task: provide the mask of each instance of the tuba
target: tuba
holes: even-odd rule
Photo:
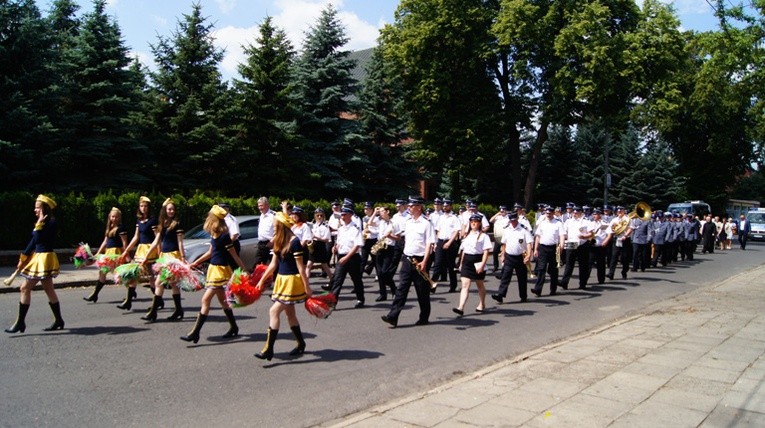
[[[633,219],[638,218],[644,221],[648,221],[651,219],[652,211],[650,206],[645,202],[641,201],[636,204],[634,211],[627,215],[622,218],[612,229],[613,235],[620,235],[625,232],[628,226],[629,226],[629,222]]]

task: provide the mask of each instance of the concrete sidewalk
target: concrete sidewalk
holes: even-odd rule
[[[94,265],[88,266],[81,269],[75,269],[72,263],[60,257],[60,273],[54,280],[54,287],[58,288],[88,286],[94,286],[98,278],[98,268]],[[19,286],[24,282],[23,276],[18,275],[10,286],[0,283],[0,293],[4,293],[19,292]],[[0,278],[4,280],[10,277],[15,270],[16,267],[0,266]],[[108,283],[112,284],[112,273],[107,276]],[[42,289],[42,285],[38,284],[35,289]]]
[[[401,399],[330,423],[335,427],[387,427],[394,426],[441,427],[474,426],[690,427],[765,426],[765,272],[764,264],[725,281],[646,308],[645,312],[610,325],[533,351],[426,392]]]

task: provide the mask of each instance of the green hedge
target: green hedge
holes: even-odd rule
[[[151,213],[157,217],[162,204],[168,195],[149,193],[128,192],[117,194],[110,190],[92,197],[86,197],[81,193],[57,194],[46,194],[56,201],[57,207],[54,213],[59,225],[59,236],[56,244],[58,248],[74,248],[82,241],[96,247],[102,242],[106,219],[112,207],[118,207],[123,213],[123,221],[128,227],[130,240],[134,231],[133,225],[140,196],[145,195],[151,199]],[[35,220],[33,209],[36,194],[25,192],[0,192],[0,250],[19,250],[24,248],[30,239]],[[231,198],[208,192],[197,192],[189,197],[178,194],[169,195],[176,203],[178,214],[185,229],[203,222],[211,206],[215,203],[224,201],[230,204],[234,216],[259,214],[256,197]],[[291,204],[299,206],[305,210],[309,221],[313,218],[312,212],[319,206],[329,213],[332,201],[323,200],[315,201],[304,199],[299,201],[290,200]],[[481,204],[479,210],[490,217],[497,211],[497,207]],[[279,211],[281,206],[281,198],[269,197],[269,202],[275,211]],[[363,216],[363,202],[355,204],[356,213]],[[395,206],[391,203],[383,203],[389,207],[395,212]],[[528,217],[533,222],[533,212]]]

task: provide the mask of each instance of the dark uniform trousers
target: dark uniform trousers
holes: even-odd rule
[[[655,268],[659,262],[662,266],[666,266],[668,263],[668,250],[666,244],[654,244],[654,252],[653,256],[651,260],[651,266]]]
[[[541,294],[543,286],[545,282],[545,272],[549,273],[551,282],[550,289],[550,294],[553,295],[557,292],[559,271],[556,258],[556,245],[546,245],[538,244],[538,257],[535,269],[537,276],[537,280],[534,288],[535,292]]]
[[[648,266],[649,261],[650,257],[650,244],[641,244],[633,243],[633,254],[632,267],[633,271],[644,271]]]
[[[345,264],[341,264],[339,260],[346,255],[338,255],[331,291],[335,296],[339,298],[340,293],[342,286],[347,274],[350,274],[354,286],[354,290],[357,300],[361,302],[365,302],[364,293],[364,289],[361,270],[361,257],[357,252]]]
[[[456,290],[457,284],[457,274],[455,270],[455,255],[454,250],[459,248],[458,241],[454,240],[448,249],[443,248],[444,244],[449,240],[439,239],[436,244],[433,270],[434,274],[433,277],[437,280],[440,278],[445,278],[448,274],[450,286],[450,290]]]
[[[585,288],[588,282],[590,274],[589,251],[590,243],[586,242],[577,248],[566,250],[566,259],[563,276],[561,280],[561,285],[567,287],[574,270],[574,262],[578,264],[579,282],[580,288]]]
[[[258,248],[255,263],[255,265],[262,264],[269,265],[272,257],[271,251],[268,247],[268,241],[259,241],[257,247]]]
[[[396,240],[393,249],[393,259],[390,268],[392,270],[391,275],[391,279],[395,274],[401,261],[405,244],[405,238],[401,237],[400,239]]]
[[[514,270],[517,276],[519,295],[521,300],[523,301],[527,300],[527,284],[528,270],[526,266],[523,262],[523,255],[512,255],[505,253],[501,277],[500,285],[497,293],[504,298],[506,297],[510,281]]]
[[[597,280],[599,284],[603,284],[605,282],[606,272],[606,254],[608,250],[608,247],[592,245],[590,247],[590,266],[592,270],[593,265],[596,269]]]
[[[395,267],[392,267],[393,259],[393,247],[388,247],[383,250],[379,250],[375,258],[378,275],[378,282],[381,296],[387,299],[387,291],[390,290],[391,294],[395,295],[396,286],[394,280]]]
[[[371,249],[373,245],[377,242],[377,239],[364,239],[364,245],[361,249],[361,266],[367,273],[371,273],[372,269],[376,266],[376,255],[371,255]],[[369,260],[371,256],[371,261]]]
[[[420,309],[419,322],[428,322],[431,309],[430,304],[430,285],[417,270],[410,260],[410,257],[403,257],[401,269],[399,276],[399,282],[391,308],[387,317],[397,321],[400,313],[405,305],[408,295],[410,289],[413,283],[417,296],[418,302]],[[415,256],[411,258],[417,262],[421,262],[423,258]]]
[[[622,246],[618,246],[615,242],[613,243],[611,260],[608,277],[613,278],[615,273],[616,267],[618,263],[622,264],[621,274],[623,278],[626,278],[629,269],[631,258],[631,242],[629,238],[625,238],[622,242]]]

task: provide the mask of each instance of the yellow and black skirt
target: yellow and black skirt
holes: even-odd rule
[[[286,304],[291,304],[302,303],[308,298],[302,278],[300,274],[286,275],[278,274],[274,282],[273,292],[271,297],[272,301],[277,301]]]
[[[114,247],[112,248],[106,248],[103,254],[108,255],[118,255],[118,256],[122,254],[122,248],[118,247]]]
[[[214,288],[223,287],[227,284],[233,273],[232,268],[228,265],[209,265],[207,270],[206,279],[206,288]]]
[[[161,257],[170,257],[174,258],[178,260],[182,260],[181,254],[179,250],[175,250],[177,251],[167,252],[162,252],[158,255]]]
[[[149,254],[149,249],[151,248],[151,244],[137,244],[134,260],[137,262],[147,261],[148,263],[152,263],[156,261],[159,255],[156,247]]]
[[[39,280],[57,277],[60,269],[58,257],[54,252],[44,252],[42,253],[34,253],[25,267],[19,272],[22,276],[28,279]]]

